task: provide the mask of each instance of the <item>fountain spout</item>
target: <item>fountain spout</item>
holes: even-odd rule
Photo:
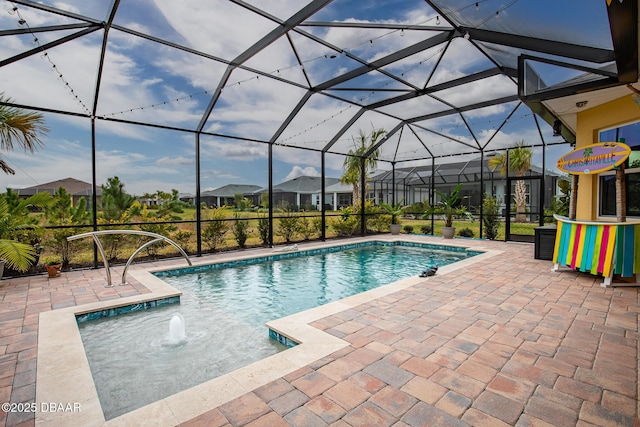
[[[169,326],[169,340],[174,343],[179,342],[185,339],[185,325],[184,318],[180,314],[176,314],[171,318]]]

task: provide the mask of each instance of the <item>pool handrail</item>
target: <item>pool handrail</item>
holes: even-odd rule
[[[126,278],[126,274],[129,267],[137,254],[147,247],[159,242],[163,241],[171,245],[177,249],[185,259],[190,267],[192,263],[185,251],[174,241],[166,237],[159,234],[145,231],[135,230],[102,230],[100,231],[93,231],[79,234],[67,237],[68,241],[76,240],[87,237],[92,237],[103,260],[107,278],[107,283],[104,287],[113,287],[111,276],[109,263],[104,251],[103,247],[98,237],[99,235],[122,234],[126,234],[141,235],[150,237],[154,237],[154,239],[146,242],[134,251],[127,261],[122,275],[121,286],[127,285]]]

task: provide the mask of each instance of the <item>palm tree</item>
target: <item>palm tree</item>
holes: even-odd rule
[[[32,112],[26,112],[18,108],[6,106],[2,103],[10,103],[13,101],[0,92],[0,149],[6,151],[12,151],[16,145],[22,147],[26,151],[34,152],[38,147],[44,145],[39,136],[47,134],[49,130],[44,124],[44,119],[41,114]],[[15,171],[9,166],[4,159],[0,155],[0,167],[5,173],[14,175]]]
[[[501,175],[506,176],[509,171],[515,172],[516,177],[523,177],[527,171],[531,169],[531,160],[533,153],[530,148],[524,146],[524,139],[515,143],[513,148],[509,149],[508,153],[500,153],[488,159],[489,167],[493,170],[499,169]],[[517,180],[515,188],[514,199],[517,212],[515,222],[526,222],[526,218],[525,214],[526,208],[526,185],[524,180]]]
[[[363,156],[373,148],[381,137],[387,132],[383,129],[377,129],[373,128],[370,134],[366,134],[360,129],[358,139],[352,137],[353,141],[353,148],[349,150],[348,154],[343,163],[343,174],[340,180],[341,183],[353,186],[353,206],[358,207],[360,200],[362,176],[364,175],[365,185],[365,194],[367,191],[368,173],[376,167],[379,154],[379,149],[375,149],[371,154],[362,161]]]

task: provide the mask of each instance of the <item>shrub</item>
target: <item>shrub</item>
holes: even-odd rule
[[[432,234],[432,229],[430,225],[422,225],[420,228],[422,234]]]
[[[258,231],[262,244],[266,245],[270,245],[269,238],[269,218],[266,216],[262,216],[258,219],[258,223],[257,227]]]
[[[467,227],[460,230],[459,229],[458,235],[462,237],[468,237],[470,238],[474,237],[474,231]]]
[[[299,220],[300,222],[300,217],[296,216],[293,211],[286,210],[283,212],[284,216],[280,217],[278,221],[278,225],[276,233],[280,236],[284,238],[287,243],[291,242],[292,238],[296,236],[299,231],[300,227]]]
[[[293,209],[291,205],[286,200],[282,200],[278,202],[277,202],[275,206],[275,211],[282,212],[294,211],[296,209]]]
[[[228,227],[224,220],[225,216],[221,208],[217,209],[211,209],[206,212],[206,219],[209,220],[204,227],[202,231],[202,239],[206,242],[210,249],[214,250],[214,251],[220,247],[224,241],[224,236],[228,229]]]
[[[374,215],[367,218],[367,230],[373,232],[379,233],[390,230],[391,216],[380,213]]]
[[[235,220],[233,226],[233,234],[236,241],[238,245],[242,248],[246,247],[246,242],[248,237],[250,233],[248,230],[249,225],[248,221],[240,219],[240,216],[237,212],[235,215]]]
[[[121,249],[133,241],[133,235],[123,234],[106,234],[99,237],[108,261],[114,261],[118,259],[118,256]],[[133,227],[126,225],[119,225],[121,226],[109,227],[104,227],[103,230],[122,229],[130,229]],[[99,218],[97,223],[101,225],[106,224],[112,224],[116,222],[114,221],[105,222],[105,220]]]
[[[318,210],[316,206],[311,204],[311,202],[310,201],[306,201],[300,208],[304,211],[314,211]]]
[[[389,230],[389,225],[391,222],[391,216],[383,214],[382,208],[378,206],[374,206],[371,201],[365,201],[365,223],[367,232],[374,232],[379,233]],[[361,209],[359,209],[355,212],[357,219],[357,224],[355,229],[359,229],[360,225],[360,215]]]
[[[172,240],[174,240],[183,250],[188,251],[188,247],[192,234],[192,232],[184,230],[179,230],[172,235]]]
[[[45,215],[50,225],[82,225],[90,222],[91,212],[86,209],[86,201],[84,197],[80,198],[74,207],[72,204],[72,197],[64,188],[60,187],[54,194],[53,202],[45,208]],[[46,242],[54,251],[62,257],[62,266],[65,271],[68,267],[72,256],[80,250],[79,242],[69,242],[67,238],[81,232],[81,229],[75,228],[64,228],[60,229],[54,229],[50,234],[52,238]],[[39,240],[37,234],[27,240],[32,244],[37,244]],[[24,229],[30,234],[34,234],[37,230],[29,229]]]
[[[570,186],[570,182],[562,180],[558,182],[558,187],[559,185],[562,195],[554,196],[551,201],[550,207],[544,210],[544,223],[554,223],[556,222],[552,215],[557,214],[563,216],[569,216],[569,206],[571,189]]]
[[[234,204],[236,208],[240,211],[243,211],[249,209],[253,206],[251,201],[243,196],[242,194],[235,194],[234,197]]]
[[[485,197],[483,204],[483,217],[482,219],[484,228],[483,229],[485,239],[494,240],[497,238],[498,234],[499,218],[498,216],[499,206],[495,197]]]
[[[162,215],[160,210],[151,212],[148,210],[146,205],[143,205],[140,212],[140,220],[146,223],[139,225],[140,230],[157,234],[167,237],[169,236],[170,232],[175,231],[176,227],[173,225],[165,222],[173,219],[168,215]],[[157,257],[159,249],[162,245],[160,241],[145,248],[147,255],[151,257]],[[138,245],[142,245],[151,239],[145,236],[138,239]]]
[[[309,240],[311,236],[314,232],[313,230],[313,226],[309,218],[305,217],[299,217],[298,225],[298,229],[299,231],[302,235],[304,239],[305,240]]]
[[[322,217],[320,216],[314,216],[312,219],[312,225],[316,231],[316,232],[320,234],[322,231]]]
[[[404,227],[403,225],[403,229],[406,233],[410,234],[413,233],[414,229],[415,228],[411,225],[405,225]]]
[[[543,214],[543,220],[545,224],[552,224],[556,222],[555,218],[552,216],[556,213],[553,207],[554,201],[551,202],[552,206],[551,208],[545,208]]]
[[[131,219],[139,214],[142,208],[139,202],[136,201],[122,212],[118,211],[119,217],[109,217],[104,210],[102,215],[98,218],[98,222],[100,225],[107,224],[121,224],[114,226],[118,229],[131,229],[130,225],[121,225],[131,223]],[[111,261],[115,261],[118,256],[119,250],[135,239],[132,235],[120,234],[108,234],[101,237],[102,245],[108,260]],[[114,229],[111,227],[104,227],[105,230]],[[108,215],[113,215],[114,211],[112,210]]]
[[[571,190],[571,182],[563,180],[558,182],[558,186],[561,192],[561,195],[555,197],[552,203],[552,209],[555,211],[553,212],[563,216],[569,216],[569,210]],[[638,161],[634,161],[635,164]]]
[[[337,219],[332,222],[333,229],[337,231],[340,236],[351,236],[355,231],[358,227],[360,223],[358,215],[352,213],[352,207],[348,207],[341,210],[341,215]]]
[[[405,208],[405,213],[417,216],[421,216],[422,215],[429,209],[429,205],[428,201],[423,201],[425,202],[416,202],[411,205],[410,205]]]

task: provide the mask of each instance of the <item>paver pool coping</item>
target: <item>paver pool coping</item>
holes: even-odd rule
[[[313,327],[309,323],[415,285],[430,279],[414,276],[330,303],[269,322],[267,327],[301,344],[236,370],[107,421],[104,417],[77,324],[75,315],[175,296],[181,293],[151,273],[177,268],[173,266],[164,268],[136,268],[128,275],[149,289],[150,293],[101,302],[64,308],[41,313],[39,325],[36,388],[36,401],[39,407],[42,403],[79,404],[81,412],[36,412],[36,424],[75,425],[91,426],[96,425],[118,426],[123,425],[177,425],[232,400],[349,345],[349,343]],[[481,248],[482,241],[469,240],[462,242],[454,241],[445,245],[466,248],[483,253],[440,268],[438,276],[481,262],[503,252]],[[234,255],[233,260],[253,258],[273,253],[273,249],[263,249]],[[403,241],[417,241],[413,239],[377,236],[373,238],[351,239],[357,242],[372,240]],[[339,246],[341,242],[304,244],[304,249]],[[204,260],[193,265],[211,264],[210,260]]]

